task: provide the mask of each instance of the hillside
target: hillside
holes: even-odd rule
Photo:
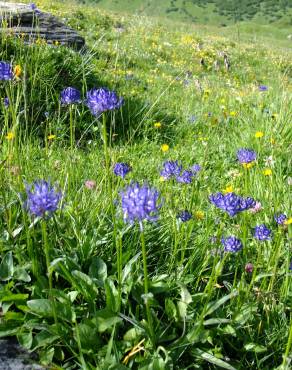
[[[256,1],[244,0],[239,1],[235,0],[162,0],[158,1],[152,0],[90,0],[99,6],[109,10],[137,13],[135,14],[165,17],[182,21],[194,23],[220,25],[222,26],[241,21],[246,21],[251,20],[261,24],[276,24],[279,26],[288,26],[292,27],[292,0],[254,0]]]
[[[116,0],[112,10],[105,9],[104,2],[82,4],[76,1],[39,0],[34,13],[47,10],[78,31],[86,39],[86,47],[78,52],[56,42],[49,44],[40,36],[30,45],[21,34],[17,39],[12,31],[0,34],[0,338],[13,337],[46,368],[62,370],[215,370],[290,370],[292,361],[292,254],[291,175],[292,54],[289,28],[257,24],[256,19],[220,27],[169,19],[153,8],[149,16],[126,7]]]

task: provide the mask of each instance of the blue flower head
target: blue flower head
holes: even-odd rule
[[[242,148],[237,151],[237,158],[239,162],[243,164],[244,163],[249,163],[255,161],[257,157],[256,152],[252,151],[254,150],[243,148]]]
[[[11,64],[8,63],[3,61],[0,61],[0,80],[12,80],[13,78],[13,73]]]
[[[292,260],[289,267],[289,270],[292,270]]]
[[[166,179],[168,179],[172,177],[175,177],[180,175],[182,169],[182,165],[179,164],[178,161],[165,161],[163,164],[163,168],[161,172],[160,171],[160,175]]]
[[[243,247],[242,242],[234,236],[230,236],[226,238],[222,238],[221,241],[224,247],[224,251],[227,252],[232,252],[234,253],[240,251]]]
[[[9,98],[7,97],[6,96],[3,100],[4,107],[7,108],[9,107],[10,103],[9,102]]]
[[[263,224],[256,226],[254,229],[254,237],[260,241],[271,240],[271,230],[268,229],[265,224]]]
[[[90,110],[92,114],[97,116],[106,111],[111,110],[118,109],[123,103],[123,99],[117,96],[116,93],[105,88],[94,88],[87,92],[87,96],[86,103]]]
[[[198,164],[196,164],[191,167],[191,171],[195,173],[195,174],[199,172],[201,170],[201,166]]]
[[[177,216],[177,218],[179,218],[182,222],[186,222],[192,219],[192,215],[189,211],[185,210],[180,212],[179,212]]]
[[[254,199],[249,197],[245,198],[239,196],[231,192],[224,195],[220,192],[216,193],[209,196],[209,200],[217,207],[225,211],[232,217],[236,215],[238,213],[243,211],[254,207],[256,203]]]
[[[177,182],[182,183],[188,184],[192,183],[192,180],[195,175],[193,171],[189,170],[184,170],[181,175],[177,176],[176,178]]]
[[[80,103],[81,101],[81,95],[79,90],[73,87],[68,87],[63,90],[62,91],[60,95],[61,104],[66,105]]]
[[[138,183],[131,183],[126,189],[121,192],[120,191],[122,209],[123,213],[124,221],[130,223],[139,222],[141,228],[142,220],[155,221],[158,219],[158,211],[162,204],[158,204],[159,192],[155,189],[151,188],[146,184],[141,185]]]
[[[57,210],[61,199],[62,199],[62,193],[56,190],[56,188],[48,182],[44,180],[39,180],[34,182],[34,183],[30,185],[26,185],[26,192],[27,198],[24,204],[25,208],[33,215],[41,217],[50,216]]]
[[[115,175],[123,178],[131,171],[131,167],[126,163],[120,162],[121,163],[116,163],[113,170]]]
[[[269,88],[265,85],[259,85],[258,89],[259,87],[259,91],[267,91],[268,89]]]
[[[288,217],[284,214],[277,214],[273,216],[275,217],[274,218],[277,224],[279,225],[283,225],[287,218]]]

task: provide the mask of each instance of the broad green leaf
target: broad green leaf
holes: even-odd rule
[[[245,350],[249,352],[253,352],[258,353],[266,352],[267,350],[268,349],[264,346],[254,343],[249,343],[245,345],[244,346]]]
[[[33,339],[32,333],[31,329],[30,331],[22,331],[18,332],[17,336],[18,342],[19,340],[20,345],[29,350],[31,348]]]
[[[195,356],[202,359],[219,367],[222,368],[229,370],[236,370],[236,368],[235,368],[226,362],[220,359],[209,353],[203,351],[199,349],[194,349],[192,352]]]
[[[13,276],[14,271],[13,258],[12,252],[11,251],[7,253],[6,254],[3,258],[0,264],[0,280],[5,281],[11,279]]]
[[[91,320],[94,324],[99,332],[103,332],[110,328],[114,325],[122,321],[123,320],[119,317],[113,312],[109,310],[105,309],[97,312],[94,318]]]
[[[215,311],[221,306],[223,305],[229,300],[233,298],[238,295],[238,292],[236,290],[216,301],[210,302],[208,305],[207,311],[204,316],[204,317],[209,315]]]
[[[100,258],[96,256],[92,258],[92,260],[91,264],[89,268],[89,276],[92,278],[97,279],[99,286],[104,286],[105,279],[107,278],[107,267],[104,261]]]

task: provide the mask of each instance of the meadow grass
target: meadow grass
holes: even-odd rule
[[[68,4],[43,1],[43,6],[62,16],[86,37],[88,48],[78,53],[61,46],[48,46],[42,39],[30,46],[10,35],[1,37],[0,60],[12,63],[15,77],[10,81],[1,81],[0,236],[0,298],[1,306],[0,337],[15,336],[26,349],[37,352],[41,363],[55,369],[275,369],[288,370],[291,366],[292,335],[291,314],[291,158],[291,50],[277,46],[277,37],[268,45],[248,42],[249,33],[235,42],[234,35],[223,37],[202,27],[179,24],[171,29],[169,23],[145,17],[118,15],[92,7],[75,5],[68,11]],[[125,222],[120,194],[135,181],[156,189],[160,195],[157,221]],[[29,184],[42,179],[48,180],[63,196],[51,217],[36,216],[25,203]],[[94,87],[107,87],[125,100],[120,108],[94,116],[84,102],[87,92]],[[243,197],[252,197],[262,205],[254,211],[246,210],[232,217],[209,201],[209,196],[217,192],[238,194]],[[186,170],[198,163],[201,168],[188,184],[161,176],[164,162],[169,160],[178,161]],[[81,90],[82,104],[61,105],[60,92],[69,85]],[[246,167],[237,160],[237,152],[241,147],[256,151],[257,159]],[[231,235],[241,240],[243,247],[239,252],[225,252],[221,240]],[[261,241],[254,238],[254,227],[264,224],[271,230],[271,240]],[[117,162],[126,162],[133,168],[123,179],[112,171]],[[186,210],[191,213],[192,218],[184,223],[177,215]],[[281,213],[288,217],[279,226],[273,216]],[[229,71],[224,67],[223,52],[232,63]]]

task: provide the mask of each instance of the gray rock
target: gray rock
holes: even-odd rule
[[[0,340],[0,370],[44,370],[44,368],[36,364],[33,364],[33,360],[28,352],[26,351],[17,344],[15,340],[10,338],[7,340]]]
[[[83,37],[79,35],[76,31],[68,27],[54,16],[49,13],[45,13],[37,9],[32,9],[31,5],[16,3],[9,3],[1,1],[0,2],[0,31],[22,37],[28,42],[33,42],[39,39],[44,40],[49,44],[59,44],[73,47],[79,50],[85,45],[85,41]],[[1,26],[1,25],[5,24],[5,26]]]

